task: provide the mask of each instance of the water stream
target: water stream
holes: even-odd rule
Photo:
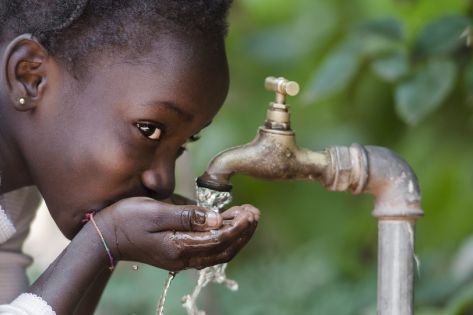
[[[172,281],[175,277],[176,276],[176,272],[169,272],[168,274],[168,278],[167,278],[162,292],[157,305],[156,312],[157,315],[163,315],[164,313],[164,307],[167,295],[170,285]]]
[[[205,315],[205,311],[198,309],[196,302],[203,288],[207,286],[210,283],[224,284],[229,289],[233,291],[238,290],[238,283],[235,281],[227,278],[225,271],[228,264],[223,264],[205,268],[199,271],[197,283],[192,293],[185,295],[182,299],[183,306],[186,310],[188,315]],[[197,205],[204,207],[210,210],[218,212],[226,205],[231,202],[231,196],[230,192],[221,192],[202,187],[197,186],[196,189]]]
[[[235,281],[227,278],[225,270],[226,270],[227,264],[222,264],[205,268],[199,271],[197,283],[192,293],[185,295],[182,299],[182,305],[186,310],[188,315],[205,315],[205,311],[201,310],[197,307],[197,300],[203,288],[204,288],[210,283],[224,284],[229,289],[233,291],[238,290],[238,283]],[[197,205],[208,209],[212,211],[219,212],[226,205],[231,202],[231,196],[230,192],[222,192],[196,186]],[[171,282],[177,273],[170,272],[166,281],[157,306],[156,315],[163,315],[164,311],[164,306],[166,298]]]

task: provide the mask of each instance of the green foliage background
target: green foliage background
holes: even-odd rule
[[[385,146],[397,152],[409,162],[418,175],[423,193],[423,205],[426,215],[417,224],[417,254],[421,263],[416,287],[416,314],[473,314],[473,257],[470,236],[473,229],[472,209],[473,151],[473,77],[472,48],[467,46],[471,32],[473,3],[465,0],[293,0],[241,0],[235,2],[230,19],[231,26],[227,44],[231,75],[231,89],[226,104],[211,126],[203,132],[202,139],[191,147],[195,175],[201,174],[210,159],[222,149],[250,141],[264,120],[266,108],[274,96],[263,89],[263,79],[269,75],[283,76],[301,83],[302,94],[289,100],[292,107],[292,123],[299,145],[313,149],[322,149],[328,145],[358,143]],[[211,314],[315,314],[327,315],[375,314],[377,223],[370,215],[373,200],[368,196],[355,197],[348,194],[327,192],[318,183],[298,182],[265,182],[238,176],[234,180],[235,204],[252,203],[262,210],[261,223],[253,240],[229,266],[229,276],[240,281],[240,291],[233,293],[217,286],[211,287],[202,303]],[[125,263],[111,282],[100,307],[103,314],[153,314],[155,301],[161,290],[166,272],[143,266],[135,273]],[[168,314],[184,314],[179,298],[190,291],[195,280],[194,272],[180,273],[172,286],[166,307]]]

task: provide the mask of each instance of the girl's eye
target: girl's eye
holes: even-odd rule
[[[190,143],[198,141],[200,138],[201,137],[200,134],[196,134],[192,136],[188,139],[188,143],[189,141]]]
[[[162,129],[159,127],[153,124],[147,123],[136,123],[136,126],[143,135],[147,138],[151,140],[159,140],[162,134]]]
[[[198,134],[196,134],[192,136],[187,140],[187,143],[190,143],[198,141],[200,139],[200,135]],[[187,149],[185,144],[179,148],[177,155],[177,157],[180,157]]]
[[[187,149],[184,144],[183,146],[181,146],[178,150],[176,158],[180,157],[186,150],[187,152]]]

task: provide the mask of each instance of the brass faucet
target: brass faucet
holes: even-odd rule
[[[421,196],[417,178],[407,162],[386,148],[354,144],[350,146],[334,146],[321,151],[313,151],[298,147],[295,140],[295,133],[291,130],[289,109],[286,103],[286,96],[295,96],[299,91],[299,85],[295,82],[280,78],[268,77],[265,81],[265,88],[276,93],[276,100],[270,104],[264,125],[259,128],[255,139],[250,143],[223,151],[213,158],[204,174],[197,179],[198,186],[220,191],[230,191],[232,187],[230,180],[233,175],[238,173],[268,180],[318,180],[330,191],[350,191],[355,194],[369,193],[375,196],[375,205],[372,215],[378,219],[379,233],[378,278],[378,315],[404,314],[411,315],[413,311],[414,259],[415,224],[417,219],[424,214],[420,204]]]
[[[217,155],[210,163],[207,170],[197,181],[197,185],[221,191],[231,191],[230,177],[236,173],[248,175],[267,180],[300,180],[307,179],[312,180],[320,178],[328,165],[327,161],[328,157],[327,152],[316,152],[298,147],[295,140],[295,133],[291,129],[289,108],[286,102],[286,95],[295,96],[299,91],[299,85],[295,82],[280,78],[268,77],[265,81],[265,88],[276,93],[275,101],[270,103],[264,126],[260,127],[256,137],[251,143],[226,150]]]

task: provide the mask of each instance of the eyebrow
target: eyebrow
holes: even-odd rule
[[[185,121],[188,122],[193,120],[194,119],[194,115],[190,113],[179,108],[176,103],[169,101],[155,101],[157,102],[152,102],[148,105],[155,106],[157,106],[164,107],[174,112],[179,116]]]

